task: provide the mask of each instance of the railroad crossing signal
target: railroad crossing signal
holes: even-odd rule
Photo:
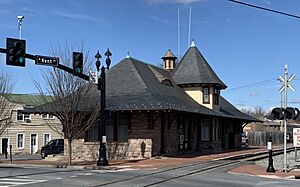
[[[83,73],[83,53],[77,52],[73,52],[73,66],[74,74],[81,73]]]
[[[6,41],[6,64],[9,65],[24,67],[25,67],[25,63],[26,45],[26,41],[12,38],[7,38]]]
[[[286,85],[286,87],[289,88],[294,92],[296,92],[295,88],[293,87],[291,83],[293,79],[297,76],[294,74],[292,74],[289,79],[285,80],[282,76],[279,76],[279,78],[280,82],[281,82],[283,83],[280,88],[279,91],[280,93],[284,91],[285,87],[285,83]]]
[[[278,108],[274,108],[271,112],[271,119],[275,120],[279,120],[288,119],[296,120],[300,119],[300,112],[298,108],[288,107],[286,109],[277,107]]]

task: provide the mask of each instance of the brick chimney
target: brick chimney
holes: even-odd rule
[[[175,68],[175,62],[177,58],[171,51],[170,48],[165,55],[166,56],[162,57],[162,59],[164,62],[164,69],[168,71],[168,72],[172,72]]]

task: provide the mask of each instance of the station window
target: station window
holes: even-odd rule
[[[209,87],[204,87],[203,90],[203,103],[205,104],[209,104],[210,103],[210,99],[209,94],[210,96]]]

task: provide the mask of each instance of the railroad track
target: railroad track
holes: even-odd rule
[[[146,174],[142,174],[123,179],[117,181],[113,181],[97,185],[95,186],[104,186],[115,185],[120,184],[122,187],[121,183],[128,182],[132,180],[147,178],[148,177],[158,175],[169,172],[179,171],[183,169],[187,170],[187,171],[189,172],[184,171],[182,174],[175,175],[177,176],[170,177],[166,179],[146,184],[140,185],[146,187],[161,184],[172,180],[177,179],[195,174],[215,169],[240,163],[241,162],[236,160],[232,161],[223,161],[219,160],[221,161],[211,161],[199,163],[188,164],[180,166],[153,172]],[[202,168],[200,169],[194,169],[196,168]],[[192,171],[188,171],[189,169]],[[216,164],[214,163],[219,162]]]
[[[263,151],[265,152],[251,153],[242,155],[234,156],[222,159],[220,160],[238,160],[253,161],[260,160],[268,157],[269,156],[269,152],[267,151]],[[283,154],[284,150],[285,149],[281,148],[279,149],[273,150],[272,155],[274,156],[278,155]],[[289,147],[288,149],[287,147],[287,152],[289,152],[294,151],[294,147]]]
[[[121,185],[124,183],[132,181],[139,179],[140,180],[145,179],[145,182],[147,177],[153,177],[161,175],[165,173],[173,173],[174,176],[169,176],[168,178],[157,181],[151,182],[141,185],[147,187],[161,184],[170,181],[189,176],[210,171],[224,167],[232,166],[240,164],[243,162],[254,161],[266,158],[269,156],[269,152],[257,152],[259,153],[241,155],[232,157],[229,157],[224,159],[214,160],[206,162],[187,164],[179,166],[161,170],[145,174],[136,175],[128,178],[123,179],[116,181],[112,181],[97,185],[98,186]],[[283,149],[277,149],[273,151],[273,155],[283,154]],[[286,152],[290,152],[294,150],[294,148],[288,148]],[[176,171],[178,174],[174,174]]]

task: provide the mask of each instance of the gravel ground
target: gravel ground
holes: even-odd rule
[[[284,157],[283,153],[282,155],[273,156],[273,165],[276,170],[278,169],[282,169],[283,167]],[[287,162],[288,168],[295,168],[297,165],[297,163],[295,161],[295,152],[293,151],[294,152],[287,153]],[[263,167],[267,168],[268,164],[268,158],[261,160],[255,162],[255,164]],[[298,149],[297,154],[297,158],[298,164],[299,166],[300,164],[300,152]]]

